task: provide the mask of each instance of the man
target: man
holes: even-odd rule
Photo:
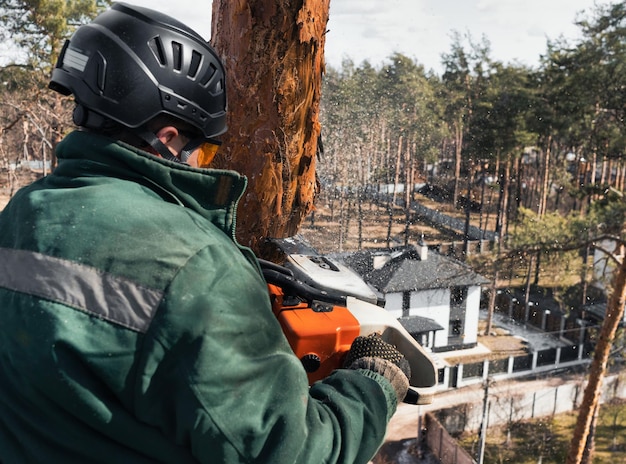
[[[225,129],[226,95],[223,66],[214,51],[200,36],[170,17],[148,9],[118,3],[88,25],[80,27],[64,47],[51,79],[50,88],[75,97],[74,121],[82,129],[71,133],[57,146],[58,166],[52,174],[19,191],[0,215],[0,461],[8,463],[129,463],[244,462],[297,463],[367,462],[381,444],[388,421],[407,389],[406,360],[391,346],[374,337],[355,340],[347,366],[309,388],[305,371],[291,350],[270,307],[267,288],[254,255],[234,241],[235,208],[247,181],[236,172],[206,169]]]

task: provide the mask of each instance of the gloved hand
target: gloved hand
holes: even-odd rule
[[[409,364],[405,357],[392,345],[384,341],[379,334],[375,333],[366,337],[362,336],[355,338],[347,355],[344,363],[344,367],[350,369],[366,369],[371,370],[385,377],[390,382],[396,393],[399,403],[405,398],[409,387],[410,369]]]

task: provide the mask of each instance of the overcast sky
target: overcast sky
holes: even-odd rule
[[[508,63],[516,61],[531,66],[538,65],[539,56],[547,50],[547,41],[563,37],[571,40],[579,37],[579,29],[574,23],[579,13],[584,10],[588,13],[593,12],[594,0],[331,0],[325,54],[327,63],[334,67],[339,67],[343,58],[351,58],[357,65],[367,58],[375,67],[379,65],[396,50],[416,60],[428,69],[441,72],[441,54],[450,51],[451,33],[454,29],[462,34],[469,33],[476,43],[485,35],[491,44],[492,58]],[[128,2],[157,9],[176,17],[208,39],[210,35],[210,20],[211,0],[132,0]]]
[[[579,38],[579,29],[574,23],[581,11],[592,13],[595,0],[331,0],[325,54],[327,63],[337,69],[344,58],[351,58],[357,65],[367,58],[373,66],[379,66],[394,52],[401,52],[437,73],[441,72],[441,55],[450,51],[452,31],[470,35],[476,43],[485,36],[491,44],[491,57],[506,63],[517,62],[531,66],[537,66],[541,54],[545,53],[548,41],[563,37],[571,41]],[[211,10],[212,0],[128,0],[126,2],[156,9],[175,17],[190,26],[208,40],[210,36]],[[5,63],[7,53],[5,44],[0,44],[0,64]],[[603,5],[609,0],[597,0]]]

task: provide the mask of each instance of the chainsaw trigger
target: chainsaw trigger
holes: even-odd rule
[[[311,309],[315,312],[332,312],[333,310],[333,305],[322,302],[317,301],[313,301],[311,304]]]

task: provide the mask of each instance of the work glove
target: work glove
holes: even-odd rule
[[[399,403],[405,398],[409,387],[410,369],[409,364],[405,357],[392,345],[384,341],[378,333],[374,333],[367,336],[358,336],[353,342],[344,362],[344,367],[350,369],[366,369],[376,372],[384,377],[390,382],[396,393],[396,395]]]

